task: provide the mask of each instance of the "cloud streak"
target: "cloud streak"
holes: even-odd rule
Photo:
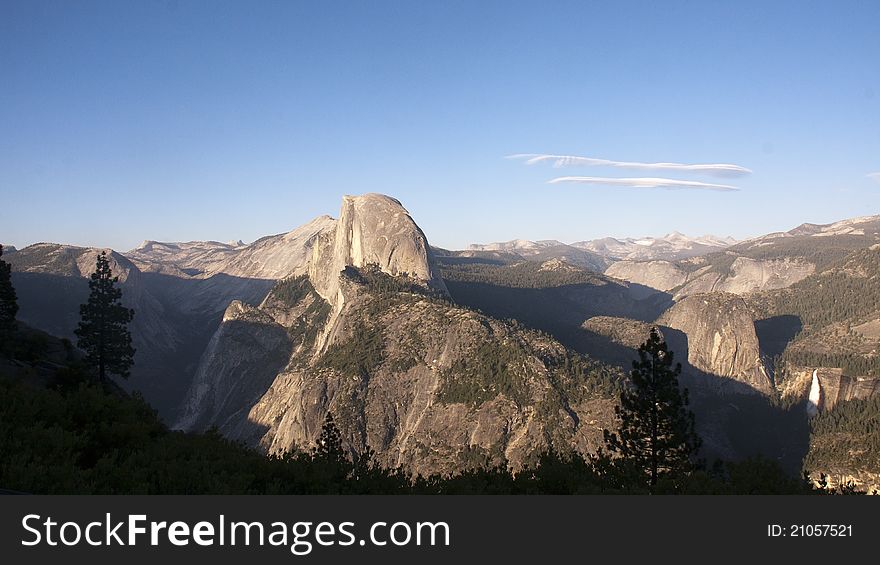
[[[876,182],[880,183],[880,172],[873,172],[875,173],[870,173],[866,176]]]
[[[580,176],[567,176],[551,179],[548,184],[573,183],[598,185],[621,186],[640,188],[663,188],[669,190],[705,190],[726,192],[739,190],[739,188],[729,185],[680,180],[674,179],[649,177],[627,178],[594,177]]]
[[[570,166],[604,166],[628,169],[643,170],[652,170],[701,173],[721,177],[735,177],[750,174],[751,170],[741,166],[732,164],[690,164],[658,162],[654,163],[619,161],[587,157],[544,154],[515,154],[505,157],[509,159],[525,160],[526,165],[532,165],[547,162],[551,162],[554,168],[558,168]]]

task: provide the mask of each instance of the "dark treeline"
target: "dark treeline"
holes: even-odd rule
[[[295,277],[291,277],[278,281],[273,287],[271,291],[271,295],[285,306],[292,307],[314,292],[313,287],[310,282],[307,275],[302,275]]]
[[[821,412],[811,421],[812,433],[811,448],[805,463],[805,468],[829,470],[844,469],[880,469],[880,412],[880,395],[865,399],[856,399],[839,403],[831,410]]]
[[[438,299],[445,299],[445,295],[431,290],[410,274],[405,272],[393,276],[382,271],[378,264],[373,263],[360,268],[348,266],[342,271],[342,276],[358,284],[368,287],[371,291],[381,294],[406,293],[419,294]]]
[[[782,361],[792,366],[823,367],[832,367],[841,368],[844,376],[880,376],[880,357],[874,356],[867,356],[851,353],[833,353],[819,352],[798,348],[786,350],[782,356]]]

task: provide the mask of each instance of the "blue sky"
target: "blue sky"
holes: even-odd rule
[[[449,247],[517,238],[574,241],[604,236],[659,235],[673,230],[740,237],[880,212],[880,181],[867,177],[880,169],[880,2],[228,2],[0,1],[0,241],[18,246],[45,240],[128,249],[145,240],[252,239],[289,230],[321,214],[337,215],[341,195],[380,191],[401,199],[433,244]],[[753,173],[729,179],[679,171],[632,170],[603,166],[557,168],[503,157],[519,153],[572,155],[620,161],[736,164]],[[733,185],[741,190],[725,192],[546,182],[559,176],[654,177]]]

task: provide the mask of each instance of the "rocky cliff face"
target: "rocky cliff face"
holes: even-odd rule
[[[768,260],[757,260],[746,257],[736,257],[727,272],[719,272],[710,268],[701,270],[689,277],[688,281],[674,294],[676,298],[693,294],[718,291],[743,295],[752,292],[785,288],[811,275],[815,270],[815,265],[801,259],[791,258]]]
[[[661,316],[658,323],[683,332],[687,339],[688,363],[699,371],[718,377],[723,377],[731,381],[707,378],[705,382],[708,386],[739,392],[757,392],[770,394],[774,389],[764,365],[751,311],[741,297],[725,293],[708,294],[688,296],[678,302]]]
[[[361,267],[375,263],[382,271],[395,276],[405,273],[421,281],[431,288],[445,292],[446,288],[434,263],[432,252],[423,233],[398,200],[379,194],[367,194],[360,196],[344,196],[339,218],[336,222],[334,231],[325,231],[312,250],[308,273],[316,291],[334,306],[339,300],[339,274],[346,266]]]
[[[292,348],[286,329],[275,322],[271,316],[257,308],[235,301],[226,310],[221,325],[209,343],[195,377],[177,426],[189,429],[205,429],[212,425],[222,428],[229,435],[241,439],[253,440],[253,426],[239,416],[242,407],[256,402],[287,362]]]
[[[605,274],[618,279],[652,288],[664,292],[671,290],[686,283],[690,274],[674,263],[667,261],[632,261],[627,260],[615,262],[606,269]]]
[[[681,264],[665,261],[620,261],[611,265],[604,274],[666,292],[673,292],[676,299],[693,294],[716,292],[727,292],[741,295],[758,291],[785,288],[807,277],[815,272],[815,265],[807,261],[796,258],[784,258],[768,260],[758,260],[745,257],[736,257],[728,267],[721,267],[710,264],[699,266],[695,269]]]
[[[844,375],[842,369],[825,367],[803,367],[797,366],[789,368],[787,378],[780,388],[781,398],[794,402],[801,400],[808,399],[815,404],[817,411],[831,410],[838,403],[855,399],[865,399],[880,394],[880,378],[867,376],[852,376]]]

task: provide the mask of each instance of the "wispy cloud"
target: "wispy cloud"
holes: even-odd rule
[[[570,166],[605,166],[628,169],[673,171],[682,172],[693,172],[725,177],[734,177],[749,174],[751,170],[741,166],[732,164],[690,164],[658,162],[660,163],[653,163],[619,161],[587,157],[544,154],[516,154],[505,157],[511,159],[525,160],[525,164],[532,165],[547,162],[551,162],[555,168]]]
[[[739,188],[728,185],[679,180],[675,179],[642,177],[638,178],[620,178],[573,176],[553,178],[548,184],[567,183],[575,183],[601,185],[622,186],[641,188],[663,188],[669,190],[682,190],[686,189],[695,190],[728,191],[738,191]]]
[[[873,172],[875,173],[870,173],[866,176],[876,182],[880,183],[880,172]]]

